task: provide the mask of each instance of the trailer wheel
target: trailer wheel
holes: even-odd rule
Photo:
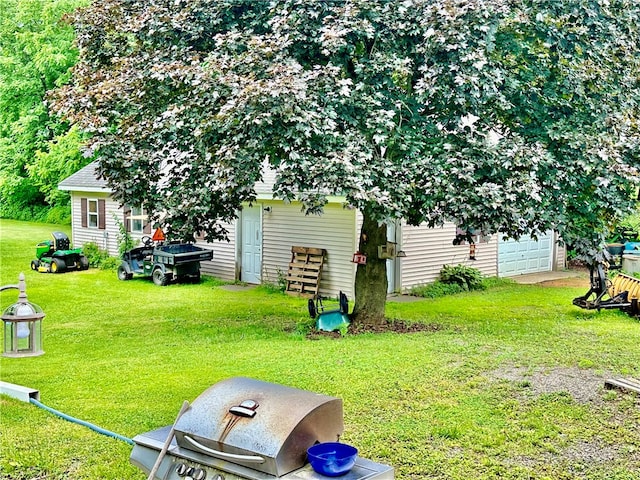
[[[40,264],[39,260],[32,260],[31,263],[31,269],[35,271],[38,271],[38,268]]]
[[[65,269],[66,267],[64,260],[58,258],[54,258],[51,263],[50,268],[51,273],[59,273]]]
[[[128,274],[126,270],[122,265],[118,267],[117,274],[119,280],[124,281],[129,280],[131,279],[133,275],[129,273]]]
[[[166,286],[169,282],[171,278],[171,276],[163,273],[161,268],[157,268],[153,271],[152,276],[153,283],[159,286]]]

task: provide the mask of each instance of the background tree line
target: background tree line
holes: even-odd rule
[[[46,92],[69,80],[71,67],[76,63],[78,56],[77,48],[73,44],[75,36],[73,26],[63,20],[65,14],[90,3],[86,0],[0,0],[0,216],[6,218],[49,221],[55,223],[69,221],[69,193],[57,190],[58,182],[88,163],[90,159],[82,157],[79,147],[83,135],[51,113],[45,100]]]

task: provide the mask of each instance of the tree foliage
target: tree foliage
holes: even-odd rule
[[[0,194],[3,200],[0,206],[0,215],[16,217],[32,218],[39,207],[45,208],[54,205],[68,205],[68,195],[57,192],[57,182],[88,162],[82,157],[79,148],[81,137],[78,131],[70,132],[68,125],[60,122],[55,115],[51,115],[43,100],[48,91],[58,86],[69,77],[69,70],[77,58],[77,50],[73,47],[74,33],[72,26],[60,22],[61,17],[78,6],[86,4],[87,0],[55,0],[44,2],[40,0],[0,0]]]
[[[371,254],[369,264],[359,267],[356,282],[356,312],[370,304],[378,320],[384,303],[384,260],[376,260],[375,246],[385,238],[384,221],[397,217],[434,226],[450,220],[468,228],[514,236],[556,229],[584,255],[593,257],[614,218],[631,207],[638,162],[639,5],[631,0],[410,0],[406,1],[202,0],[150,1],[104,0],[74,16],[81,56],[70,85],[56,92],[56,110],[92,136],[87,148],[100,159],[100,170],[123,203],[142,202],[146,210],[163,214],[166,228],[188,238],[197,230],[206,230],[209,239],[225,236],[219,220],[230,221],[244,202],[255,201],[254,182],[261,178],[266,162],[277,174],[274,197],[300,201],[307,213],[320,213],[330,193],[344,195],[345,203],[364,212],[360,249]]]

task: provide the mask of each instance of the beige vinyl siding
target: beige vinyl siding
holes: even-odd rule
[[[554,232],[554,238],[555,246],[554,244],[555,255],[553,259],[553,263],[552,270],[557,271],[566,269],[566,248],[565,244],[560,242],[558,238],[558,234]]]
[[[325,207],[323,215],[319,216],[313,215],[307,216],[302,212],[300,203],[287,204],[280,202],[272,202],[264,201],[263,208],[271,207],[271,212],[263,211],[263,243],[262,260],[263,282],[276,283],[282,275],[286,275],[291,257],[291,246],[299,246],[321,248],[327,250],[320,286],[320,295],[333,298],[342,290],[349,298],[353,298],[353,289],[355,266],[351,261],[355,248],[355,211],[346,209],[336,204],[330,204]]]
[[[256,182],[255,187],[255,191],[259,198],[264,199],[269,199],[273,198],[273,190],[276,180],[276,171],[270,167],[268,161],[263,161],[262,180]]]
[[[228,231],[229,242],[225,241],[221,241],[212,243],[208,243],[201,241],[195,243],[201,247],[213,250],[213,257],[211,261],[201,262],[201,272],[204,274],[214,276],[220,279],[228,281],[232,281],[236,280],[236,223],[231,224],[223,224]]]
[[[456,226],[452,223],[448,223],[440,228],[430,228],[425,225],[416,226],[402,225],[402,243],[401,247],[407,256],[401,259],[401,287],[404,292],[415,286],[433,282],[438,279],[440,271],[444,265],[454,265],[463,264],[479,269],[483,274],[493,276],[497,275],[497,236],[492,236],[487,243],[476,243],[476,261],[469,259],[469,244],[454,246],[452,242],[456,234]]]
[[[119,204],[112,199],[107,193],[72,192],[72,243],[75,248],[81,248],[84,244],[92,242],[98,245],[99,248],[107,251],[111,256],[118,256],[118,241],[119,227],[114,217],[114,213],[121,222],[124,217],[123,212]],[[82,227],[81,206],[81,198],[101,200],[105,200],[105,229]]]

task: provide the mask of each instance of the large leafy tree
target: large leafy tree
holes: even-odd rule
[[[508,0],[374,1],[368,0],[316,1],[104,0],[84,10],[74,18],[81,53],[72,84],[55,93],[56,109],[93,136],[87,148],[100,159],[100,170],[122,202],[141,202],[148,211],[161,213],[167,229],[186,238],[203,229],[211,240],[226,234],[219,222],[231,220],[243,203],[255,200],[254,183],[261,178],[265,160],[277,173],[274,197],[300,201],[307,213],[320,213],[328,194],[339,193],[364,215],[359,249],[368,255],[368,264],[357,266],[354,320],[373,323],[383,321],[386,290],[385,261],[377,258],[377,246],[386,242],[385,221],[396,218],[437,226],[450,219],[467,228],[516,236],[555,228],[587,257],[599,248],[612,218],[630,208],[638,158],[638,5],[631,0],[513,1]]]
[[[16,217],[31,218],[40,210],[45,210],[53,205],[66,205],[68,211],[68,194],[63,194],[57,190],[57,183],[88,162],[81,156],[79,148],[81,137],[78,131],[69,131],[68,125],[60,122],[55,115],[51,115],[44,101],[46,93],[68,78],[69,69],[77,60],[77,51],[73,46],[74,32],[71,26],[60,21],[62,16],[80,5],[87,5],[87,0],[0,0],[0,197],[0,215]]]

